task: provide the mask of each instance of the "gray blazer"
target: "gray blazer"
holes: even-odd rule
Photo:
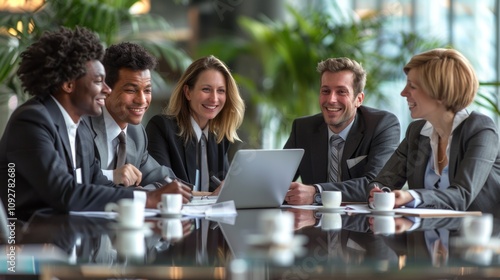
[[[469,117],[460,124],[453,132],[449,158],[449,176],[450,186],[445,190],[430,190],[424,189],[424,179],[426,167],[431,154],[430,139],[420,134],[426,120],[418,120],[411,123],[407,129],[405,138],[379,174],[368,187],[369,188],[376,182],[392,189],[401,189],[407,181],[409,188],[419,193],[423,202],[419,207],[429,208],[480,211],[500,214],[499,208],[500,198],[500,160],[499,137],[496,126],[490,118],[477,112],[472,112]]]
[[[147,150],[147,144],[148,142],[146,133],[142,124],[136,125],[128,124],[127,129],[127,153],[126,162],[132,164],[142,172],[142,180],[141,185],[144,186],[156,182],[160,182],[164,183],[164,178],[167,176],[175,178],[174,172],[168,167],[160,165],[154,158],[150,156]],[[97,150],[96,155],[100,160],[101,164],[101,169],[107,169],[106,163],[108,162],[108,143],[103,114],[99,116],[87,118],[90,126],[90,127],[94,133],[94,142]]]
[[[375,177],[396,148],[400,140],[400,125],[396,116],[392,113],[362,106],[357,109],[356,117],[345,142],[341,162],[341,183],[326,183],[328,179],[328,128],[321,114],[299,118],[294,120],[289,138],[284,147],[285,149],[296,148],[303,148],[305,152],[294,180],[300,176],[303,184],[320,184],[324,190],[337,190],[342,191],[344,201],[366,201],[367,195],[365,191],[369,181]]]

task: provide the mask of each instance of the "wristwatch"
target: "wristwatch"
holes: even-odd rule
[[[316,190],[316,194],[315,192],[313,199],[313,202],[317,204],[322,204],[321,195],[321,193],[318,187],[319,186],[313,185]]]

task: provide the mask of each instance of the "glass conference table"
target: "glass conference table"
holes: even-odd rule
[[[282,208],[238,210],[237,216],[222,216],[209,219],[188,217],[146,217],[147,228],[139,230],[121,230],[112,219],[74,215],[58,215],[44,214],[36,215],[26,222],[17,224],[15,230],[15,245],[9,244],[3,246],[4,254],[0,264],[0,272],[8,279],[491,279],[500,278],[500,244],[496,238],[500,232],[500,220],[495,220],[492,239],[485,245],[470,244],[461,240],[460,233],[461,217],[449,218],[415,218],[400,216],[388,216],[394,223],[396,234],[375,234],[372,227],[375,216],[364,214],[348,214],[344,212],[317,212],[309,209]],[[259,217],[265,211],[287,211],[295,213],[295,229],[293,238],[290,242],[269,243],[259,231]],[[342,219],[334,223],[324,219],[328,216]],[[15,265],[16,273],[8,272],[11,264]]]

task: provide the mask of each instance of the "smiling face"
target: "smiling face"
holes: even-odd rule
[[[70,93],[69,98],[70,108],[66,108],[66,109],[74,121],[78,121],[81,116],[86,115],[96,116],[102,113],[102,108],[105,103],[106,95],[110,93],[110,89],[106,84],[104,80],[105,78],[105,71],[103,66],[100,61],[96,60],[86,62],[86,74],[73,82],[67,83]]]
[[[325,121],[331,130],[336,133],[340,132],[352,122],[356,114],[356,110],[362,104],[364,97],[364,93],[360,93],[355,96],[353,85],[354,74],[350,71],[333,72],[327,71],[321,75],[321,85],[319,101],[323,116]]]
[[[128,123],[136,125],[141,123],[144,115],[150,104],[152,96],[152,87],[150,70],[140,70],[136,71],[126,68],[119,69],[119,77],[106,101],[106,107],[110,114],[122,130]]]
[[[194,85],[191,89],[186,85],[184,87],[184,94],[189,103],[192,116],[201,128],[204,129],[208,123],[208,121],[215,118],[223,108],[226,100],[226,80],[222,73],[211,68],[200,73]]]
[[[407,83],[405,87],[401,93],[401,96],[406,97],[409,109],[411,113],[411,117],[415,119],[420,118],[428,120],[432,119],[432,115],[440,116],[446,109],[442,103],[437,100],[430,97],[419,84],[416,70],[410,69],[407,75]]]

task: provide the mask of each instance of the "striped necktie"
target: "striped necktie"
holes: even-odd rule
[[[343,144],[343,139],[338,135],[332,135],[330,138],[330,151],[329,172],[329,181],[332,182],[338,182],[340,178],[339,177],[340,173],[339,172],[339,151],[340,151]]]

